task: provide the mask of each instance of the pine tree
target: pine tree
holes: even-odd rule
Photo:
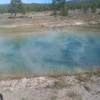
[[[97,6],[96,2],[93,2],[91,6],[92,13],[95,13],[96,11]]]
[[[53,14],[55,17],[57,14],[57,9],[56,4],[56,0],[53,0],[52,2]]]
[[[68,15],[68,11],[66,3],[66,0],[54,0],[52,1],[53,9],[54,13],[52,14],[57,15],[57,11],[59,10],[60,11],[60,15],[64,16]]]
[[[66,0],[61,0],[61,15],[63,16],[67,16],[68,15],[68,11],[66,3]]]
[[[25,13],[22,2],[20,1],[22,0],[11,0],[10,6],[9,7],[9,11],[11,14],[12,16],[14,13],[15,17],[17,13],[23,13],[24,14]]]

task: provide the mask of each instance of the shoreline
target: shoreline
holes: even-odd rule
[[[23,36],[21,37],[26,36],[44,36],[48,35],[52,32],[56,32],[55,33],[59,32],[63,32],[67,34],[67,33],[72,32],[72,33],[76,32],[80,33],[79,32],[83,33],[82,32],[86,33],[85,32],[87,33],[92,32],[93,33],[97,33],[95,34],[99,36],[100,34],[100,28],[92,26],[93,27],[88,26],[90,27],[84,26],[70,26],[66,27],[58,27],[54,28],[56,27],[50,28],[43,28],[39,30],[33,30],[29,29],[29,30],[26,29],[25,33],[22,28],[20,31],[16,31],[16,29],[9,29],[11,30],[7,29],[8,30],[4,29],[2,29],[4,30],[0,29],[0,36],[3,37],[1,36],[8,37],[15,37],[16,38],[18,36]]]
[[[5,81],[9,80],[7,81],[12,80],[20,80],[25,78],[28,79],[42,77],[52,77],[56,78],[54,77],[68,76],[79,76],[83,75],[84,76],[85,75],[91,77],[91,76],[95,76],[100,77],[100,70],[99,69],[95,71],[83,71],[77,72],[79,71],[75,72],[71,73],[72,72],[67,73],[63,73],[59,74],[55,73],[56,74],[52,74],[46,75],[48,74],[42,75],[21,75],[17,76],[19,75],[10,76],[12,75],[8,76],[10,75],[2,76],[0,77],[0,81],[3,81],[1,80]]]

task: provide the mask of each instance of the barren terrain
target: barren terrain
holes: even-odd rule
[[[43,77],[45,76],[28,78],[16,79],[1,80],[0,83],[0,93],[3,95],[4,99],[5,100],[100,100],[100,75],[95,75],[83,74],[81,75],[70,75],[66,76],[48,77],[49,76]],[[88,14],[90,15],[71,16],[63,17],[59,16],[55,17],[49,15],[52,13],[48,12],[44,12],[40,13],[39,12],[37,13],[32,13],[25,15],[22,19],[21,17],[15,18],[8,18],[10,14],[6,14],[0,15],[0,35],[6,35],[6,36],[10,34],[13,35],[19,35],[33,34],[34,32],[38,32],[40,36],[41,33],[43,33],[44,35],[45,31],[59,30],[63,30],[64,29],[69,31],[70,30],[84,30],[98,31],[99,34],[100,32],[100,15],[96,15]]]
[[[64,76],[46,77],[41,77],[25,78],[21,79],[7,80],[6,81],[2,80],[0,82],[0,91],[2,94],[4,98],[4,100],[100,100],[100,77],[97,75],[92,75],[92,76],[88,74],[82,74],[80,75],[70,75]]]
[[[0,33],[8,33],[12,34],[17,33],[25,33],[23,34],[27,33],[38,32],[43,31],[43,32],[45,31],[58,29],[59,30],[65,29],[68,30],[77,30],[75,29],[79,30],[83,28],[88,29],[86,28],[91,28],[92,31],[93,29],[97,31],[98,29],[99,31],[100,25],[100,15],[97,14],[93,15],[94,14],[81,15],[69,16],[65,17],[57,16],[58,17],[51,16],[51,12],[42,12],[34,13],[36,12],[28,14],[27,14],[24,16],[20,16],[20,15],[15,18],[7,18],[11,15],[8,14],[0,15]]]

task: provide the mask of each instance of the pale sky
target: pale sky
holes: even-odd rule
[[[22,2],[27,3],[51,3],[53,1],[51,0],[22,0]],[[11,0],[0,0],[0,4],[3,4],[10,3]],[[66,0],[68,1],[70,0]]]
[[[22,2],[27,3],[49,3],[53,0],[22,0]],[[11,0],[0,0],[0,4],[10,3]]]

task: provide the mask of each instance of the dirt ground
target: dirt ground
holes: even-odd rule
[[[65,17],[57,16],[58,17],[51,16],[51,12],[37,12],[39,13],[32,12],[34,13],[29,13],[24,16],[17,16],[17,18],[7,18],[11,15],[7,14],[0,15],[0,33],[13,33],[11,34],[17,33],[21,33],[38,32],[43,31],[54,30],[56,29],[61,30],[62,28],[71,30],[78,29],[80,27],[85,27],[85,29],[89,27],[91,27],[91,29],[96,28],[96,30],[100,28],[100,15],[97,14],[93,15],[94,14],[81,15],[69,16]]]
[[[0,93],[2,93],[4,100],[100,100],[100,77],[96,75],[89,76],[88,74],[85,74],[81,75],[74,75],[50,77],[39,77],[27,78],[11,80],[5,80],[7,81],[1,80],[0,83]]]

